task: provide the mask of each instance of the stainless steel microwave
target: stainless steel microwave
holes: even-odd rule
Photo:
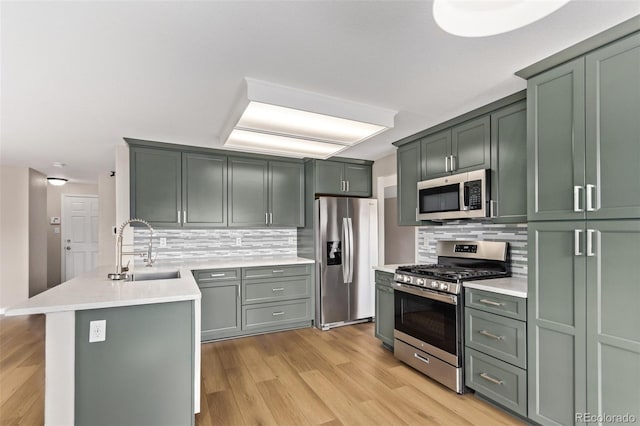
[[[479,218],[488,217],[489,195],[489,182],[490,170],[484,169],[417,182],[417,205],[416,220],[437,220]]]

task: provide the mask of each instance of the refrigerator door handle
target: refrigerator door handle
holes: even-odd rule
[[[342,253],[342,264],[343,280],[345,284],[349,282],[348,279],[349,273],[348,269],[349,261],[348,262],[349,256],[349,244],[348,223],[348,219],[343,217],[342,230],[342,238],[343,242]]]
[[[354,259],[353,253],[354,251],[354,235],[353,231],[352,218],[347,219],[348,224],[349,240],[349,256],[348,260],[349,264],[349,268],[348,283],[350,283],[353,281]]]

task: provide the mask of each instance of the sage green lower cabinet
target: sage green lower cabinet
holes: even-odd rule
[[[421,222],[416,220],[417,208],[417,184],[421,179],[421,150],[420,141],[416,141],[409,144],[404,145],[397,150],[397,171],[398,219],[399,225],[412,226],[419,226]]]
[[[121,425],[194,425],[194,357],[195,339],[193,325],[194,301],[177,302],[77,311],[75,317],[75,424],[100,426]],[[90,322],[95,320],[106,320],[107,330],[105,341],[89,343]]]
[[[254,267],[193,271],[194,275],[202,293],[202,306],[201,315],[202,331],[201,340],[206,341],[281,330],[311,326],[313,316],[312,307],[313,264],[293,264]]]
[[[393,278],[393,274],[387,272],[376,270],[375,275],[375,337],[381,340],[384,346],[393,350],[394,342],[394,291],[391,285]]]
[[[474,289],[465,288],[465,384],[479,394],[523,417],[527,417],[527,323],[524,315],[526,311],[526,299]]]
[[[640,418],[640,312],[637,305],[640,295],[640,220],[618,221],[529,222],[529,409],[529,418],[542,425],[576,424],[576,413],[590,413],[594,415],[631,415]]]

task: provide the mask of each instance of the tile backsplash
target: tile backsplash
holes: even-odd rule
[[[157,255],[156,260],[165,263],[220,257],[232,258],[252,256],[296,256],[296,228],[219,229],[159,229],[155,228],[153,241],[154,251]],[[137,227],[134,231],[134,245],[136,250],[145,250],[148,242],[148,230]],[[166,247],[160,247],[160,238],[166,238]],[[136,256],[135,264],[142,263],[142,259]]]
[[[527,277],[527,224],[497,224],[477,222],[472,223],[457,221],[440,226],[419,227],[417,234],[417,257],[418,263],[437,263],[436,249],[437,240],[468,240],[509,242],[512,276]]]

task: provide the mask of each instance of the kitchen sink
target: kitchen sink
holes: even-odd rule
[[[143,272],[137,273],[137,272],[130,275],[128,281],[140,281],[157,280],[176,279],[180,278],[180,271],[176,270],[174,271]]]

